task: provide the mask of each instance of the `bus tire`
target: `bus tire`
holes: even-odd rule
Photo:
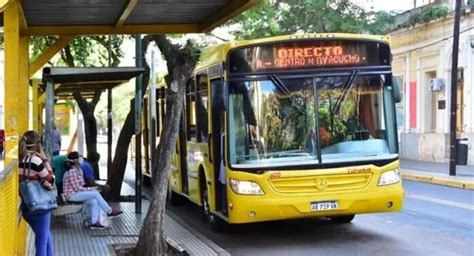
[[[209,196],[207,187],[204,181],[201,184],[201,193],[202,207],[201,211],[202,215],[202,218],[204,222],[208,222],[210,224],[211,230],[217,233],[221,232],[225,229],[226,223],[220,218],[211,212],[209,201]]]
[[[216,233],[221,233],[225,231],[228,225],[226,222],[219,217],[213,214],[212,214],[210,222],[211,230]]]
[[[206,222],[210,222],[211,220],[211,213],[209,201],[208,190],[206,185],[204,184],[206,183],[201,183],[201,199],[202,205],[201,210],[202,220]]]
[[[336,224],[350,223],[354,218],[355,216],[353,213],[352,215],[348,215],[338,216],[330,217],[331,221]]]

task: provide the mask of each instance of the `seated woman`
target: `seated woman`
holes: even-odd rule
[[[91,222],[90,229],[103,229],[106,227],[99,223],[100,210],[105,211],[109,217],[113,217],[121,215],[122,211],[114,209],[107,203],[96,189],[89,187],[85,187],[85,183],[82,170],[81,171],[78,152],[72,152],[67,155],[66,163],[68,167],[63,179],[63,189],[66,199],[73,202],[83,202],[89,206],[90,212]]]

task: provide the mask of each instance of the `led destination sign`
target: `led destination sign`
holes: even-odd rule
[[[363,64],[367,63],[366,55],[360,55],[360,53],[349,53],[343,46],[329,46],[325,47],[304,47],[282,48],[276,48],[276,55],[272,61],[262,62],[261,58],[256,60],[257,69],[278,68],[292,67],[319,66],[342,65]]]
[[[289,70],[294,69],[326,68],[377,65],[388,65],[390,57],[389,49],[387,45],[374,42],[346,41],[341,41],[328,40],[324,41],[318,41],[281,43],[269,45],[262,45],[239,49],[230,53],[229,58],[229,71],[232,73],[238,73],[259,72],[283,69]]]

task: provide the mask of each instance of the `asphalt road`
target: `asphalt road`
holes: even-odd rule
[[[213,233],[207,225],[201,221],[199,208],[190,203],[177,207],[168,206],[168,210],[179,216],[187,223],[233,255],[474,255],[474,191],[446,187],[417,182],[405,181],[404,188],[406,193],[404,207],[401,213],[389,213],[362,215],[358,215],[352,223],[335,225],[325,219],[319,219],[271,222],[232,226],[224,233]]]

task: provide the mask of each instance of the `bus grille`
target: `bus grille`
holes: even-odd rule
[[[317,193],[337,191],[348,190],[355,190],[363,188],[367,186],[372,176],[372,173],[364,173],[360,174],[345,174],[313,176],[296,177],[272,179],[268,181],[272,187],[276,192],[285,194],[302,193]]]

